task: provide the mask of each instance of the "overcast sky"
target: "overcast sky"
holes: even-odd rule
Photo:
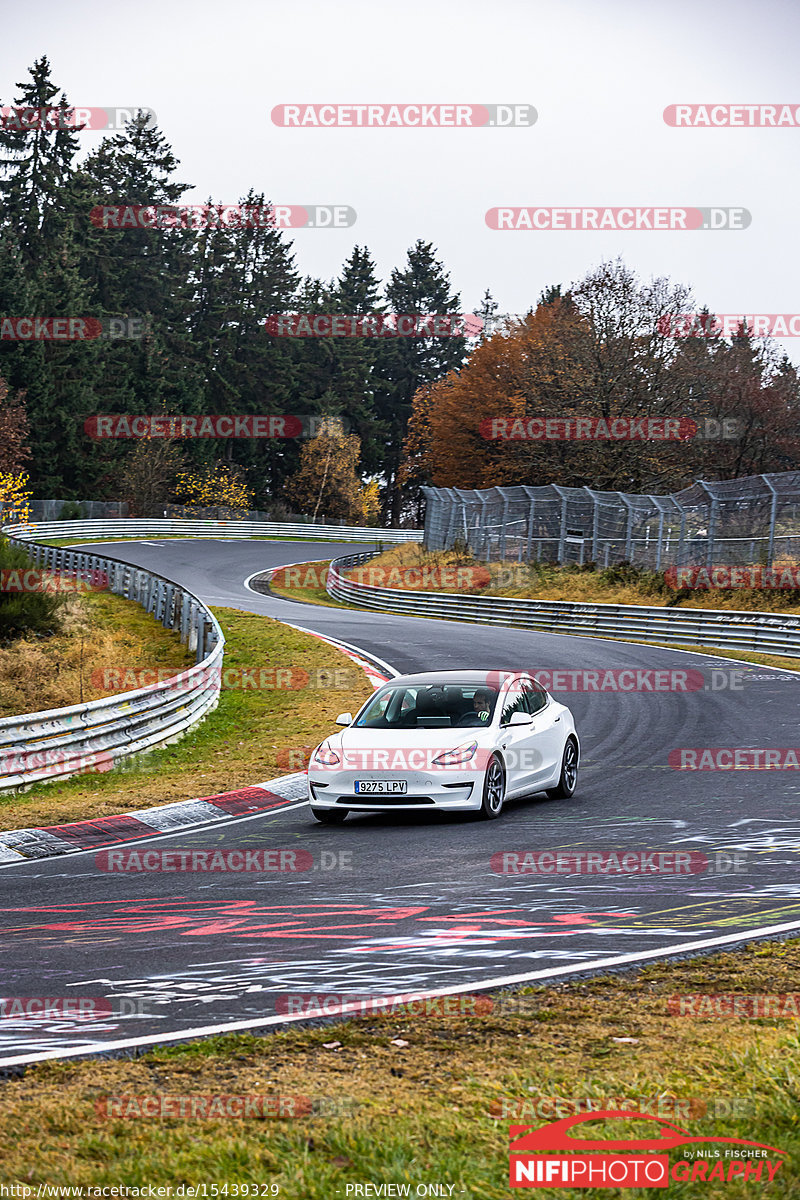
[[[525,312],[547,284],[574,282],[603,259],[619,255],[642,276],[663,275],[691,286],[697,301],[719,313],[800,313],[796,271],[800,128],[670,128],[662,112],[671,103],[773,103],[799,106],[800,6],[790,0],[724,0],[497,0],[491,5],[473,0],[406,0],[395,4],[314,0],[296,4],[263,0],[146,0],[76,9],[57,0],[38,0],[33,9],[1,0],[0,102],[9,105],[34,58],[47,54],[56,80],[76,107],[140,105],[151,109],[181,163],[179,178],[195,186],[184,200],[235,203],[251,186],[278,204],[350,204],[358,215],[352,229],[302,229],[292,234],[301,273],[334,277],[355,243],[368,245],[384,280],[418,237],[434,243],[467,312],[475,308],[488,285],[503,311]],[[528,128],[287,129],[273,124],[270,112],[278,104],[303,103],[529,103],[539,118]],[[748,229],[729,231],[494,231],[485,224],[487,209],[500,206],[739,206],[753,215]],[[784,343],[793,360],[800,363],[800,337]],[[100,143],[101,132],[80,134],[88,150]]]

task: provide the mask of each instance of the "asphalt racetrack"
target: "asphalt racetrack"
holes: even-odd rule
[[[108,1019],[81,1020],[53,1013],[0,1023],[0,1065],[146,1044],[226,1027],[265,1029],[292,1013],[315,1014],[311,993],[379,995],[446,989],[494,989],[526,980],[540,982],[674,954],[687,954],[800,928],[798,771],[753,769],[686,771],[670,767],[669,753],[681,747],[791,748],[797,744],[800,676],[644,645],[319,607],[257,595],[243,581],[268,567],[353,552],[342,544],[207,540],[103,544],[102,551],[177,580],[209,603],[262,613],[355,645],[402,673],[440,668],[557,669],[639,668],[703,672],[704,685],[694,692],[555,693],[572,708],[583,747],[578,793],[568,802],[543,795],[508,804],[497,822],[425,813],[351,816],[339,827],[318,825],[303,801],[210,828],[149,838],[147,847],[308,850],[314,868],[295,873],[110,873],[97,868],[93,851],[0,867],[2,990],[4,997],[105,997],[110,1001]],[[692,872],[503,874],[496,854],[552,851],[572,855],[590,850],[612,853],[694,852]]]

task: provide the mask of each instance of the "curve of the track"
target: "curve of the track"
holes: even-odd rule
[[[210,603],[262,613],[359,646],[401,671],[458,667],[563,669],[624,667],[703,671],[707,688],[693,692],[575,694],[562,697],[575,713],[584,753],[579,790],[571,801],[551,801],[543,796],[508,805],[500,821],[486,823],[439,815],[351,816],[342,827],[319,827],[303,803],[190,834],[178,833],[147,840],[164,848],[307,849],[315,869],[300,874],[110,874],[97,868],[91,852],[0,868],[0,949],[3,997],[108,997],[112,1016],[86,1021],[50,1014],[0,1020],[0,1065],[41,1057],[98,1051],[234,1023],[264,1022],[298,1006],[290,997],[324,992],[372,995],[575,975],[610,964],[688,952],[800,925],[798,773],[793,770],[679,772],[668,767],[669,750],[680,746],[780,747],[795,746],[800,704],[800,680],[790,674],[745,667],[736,687],[720,688],[711,668],[736,669],[731,661],[635,644],[303,605],[253,593],[243,581],[268,567],[349,553],[343,544],[206,540],[103,544],[110,554],[178,581]],[[493,872],[490,858],[500,850],[700,850],[723,870],[689,875],[504,875]]]

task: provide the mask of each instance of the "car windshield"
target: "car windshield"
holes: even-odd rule
[[[498,694],[496,689],[479,684],[429,684],[389,685],[379,690],[355,722],[357,728],[408,729],[450,727],[484,727],[491,723]]]

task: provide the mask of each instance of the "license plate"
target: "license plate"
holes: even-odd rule
[[[407,792],[407,781],[403,780],[368,780],[364,781],[355,781],[354,787],[356,794],[403,794]]]

